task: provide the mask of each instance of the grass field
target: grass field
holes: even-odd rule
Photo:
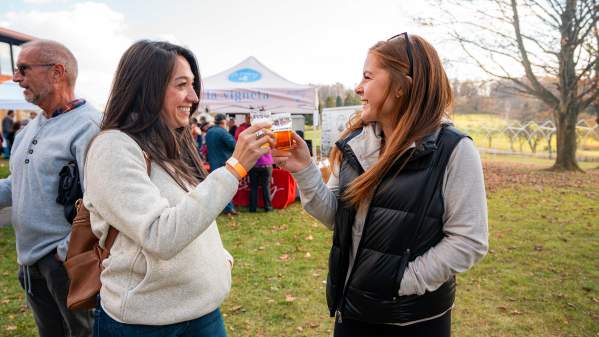
[[[453,335],[471,337],[584,337],[599,336],[599,200],[599,170],[590,170],[585,173],[556,173],[543,170],[552,161],[529,163],[520,158],[507,161],[485,155],[484,165],[488,196],[490,237],[490,251],[483,261],[468,272],[459,276],[457,299],[453,316]],[[327,317],[324,289],[331,233],[302,210],[297,203],[286,209],[270,213],[243,213],[238,218],[219,217],[218,222],[225,245],[236,258],[233,291],[222,307],[229,336],[331,336],[332,320]],[[1,228],[0,236],[0,336],[23,337],[36,336],[35,327],[16,278],[17,267],[14,249],[14,235],[11,228]]]

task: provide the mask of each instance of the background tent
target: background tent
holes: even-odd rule
[[[251,108],[258,108],[262,107],[272,112],[289,112],[293,114],[314,114],[314,121],[317,122],[318,107],[317,88],[310,86],[297,84],[287,80],[266,67],[253,57],[249,57],[237,65],[231,68],[203,80],[203,91],[200,109],[215,112],[234,114],[249,112]]]
[[[18,84],[11,81],[7,81],[0,84],[0,110],[25,110],[40,111],[40,108],[26,101],[25,100],[22,91],[24,90],[18,86]]]

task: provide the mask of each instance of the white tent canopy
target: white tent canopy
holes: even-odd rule
[[[263,108],[272,112],[287,112],[295,114],[314,114],[317,118],[318,110],[318,99],[315,87],[297,84],[287,80],[266,67],[253,57],[249,57],[237,65],[231,68],[203,80],[203,91],[200,108],[211,112],[230,113],[247,113],[252,109]]]
[[[40,111],[40,108],[24,100],[23,93],[22,94],[23,89],[21,88],[15,83],[10,80],[0,84],[0,109],[7,110],[25,110]]]

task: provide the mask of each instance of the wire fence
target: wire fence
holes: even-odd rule
[[[471,125],[463,127],[457,126],[457,127],[473,137],[478,147],[487,152],[519,154],[550,158],[554,158],[556,149],[556,127],[553,121],[548,120],[540,123],[533,121],[523,123],[515,121],[504,122],[493,125],[485,124]],[[578,160],[587,161],[599,161],[599,125],[594,122],[589,122],[586,120],[579,120],[576,126],[577,148],[577,156]]]

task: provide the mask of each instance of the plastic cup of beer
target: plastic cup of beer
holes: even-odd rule
[[[271,113],[270,111],[262,110],[252,110],[250,113],[250,120],[252,124],[265,121],[270,122],[271,120]]]
[[[291,149],[292,143],[292,121],[290,113],[277,113],[271,115],[272,123],[272,130],[274,134],[275,138],[275,144],[274,148],[286,151]]]
[[[251,124],[257,123],[260,122],[272,122],[271,116],[271,112],[270,111],[262,110],[252,110],[250,113],[250,118]],[[269,143],[266,143],[261,146],[263,147],[270,147]],[[270,129],[264,129],[266,131]]]

